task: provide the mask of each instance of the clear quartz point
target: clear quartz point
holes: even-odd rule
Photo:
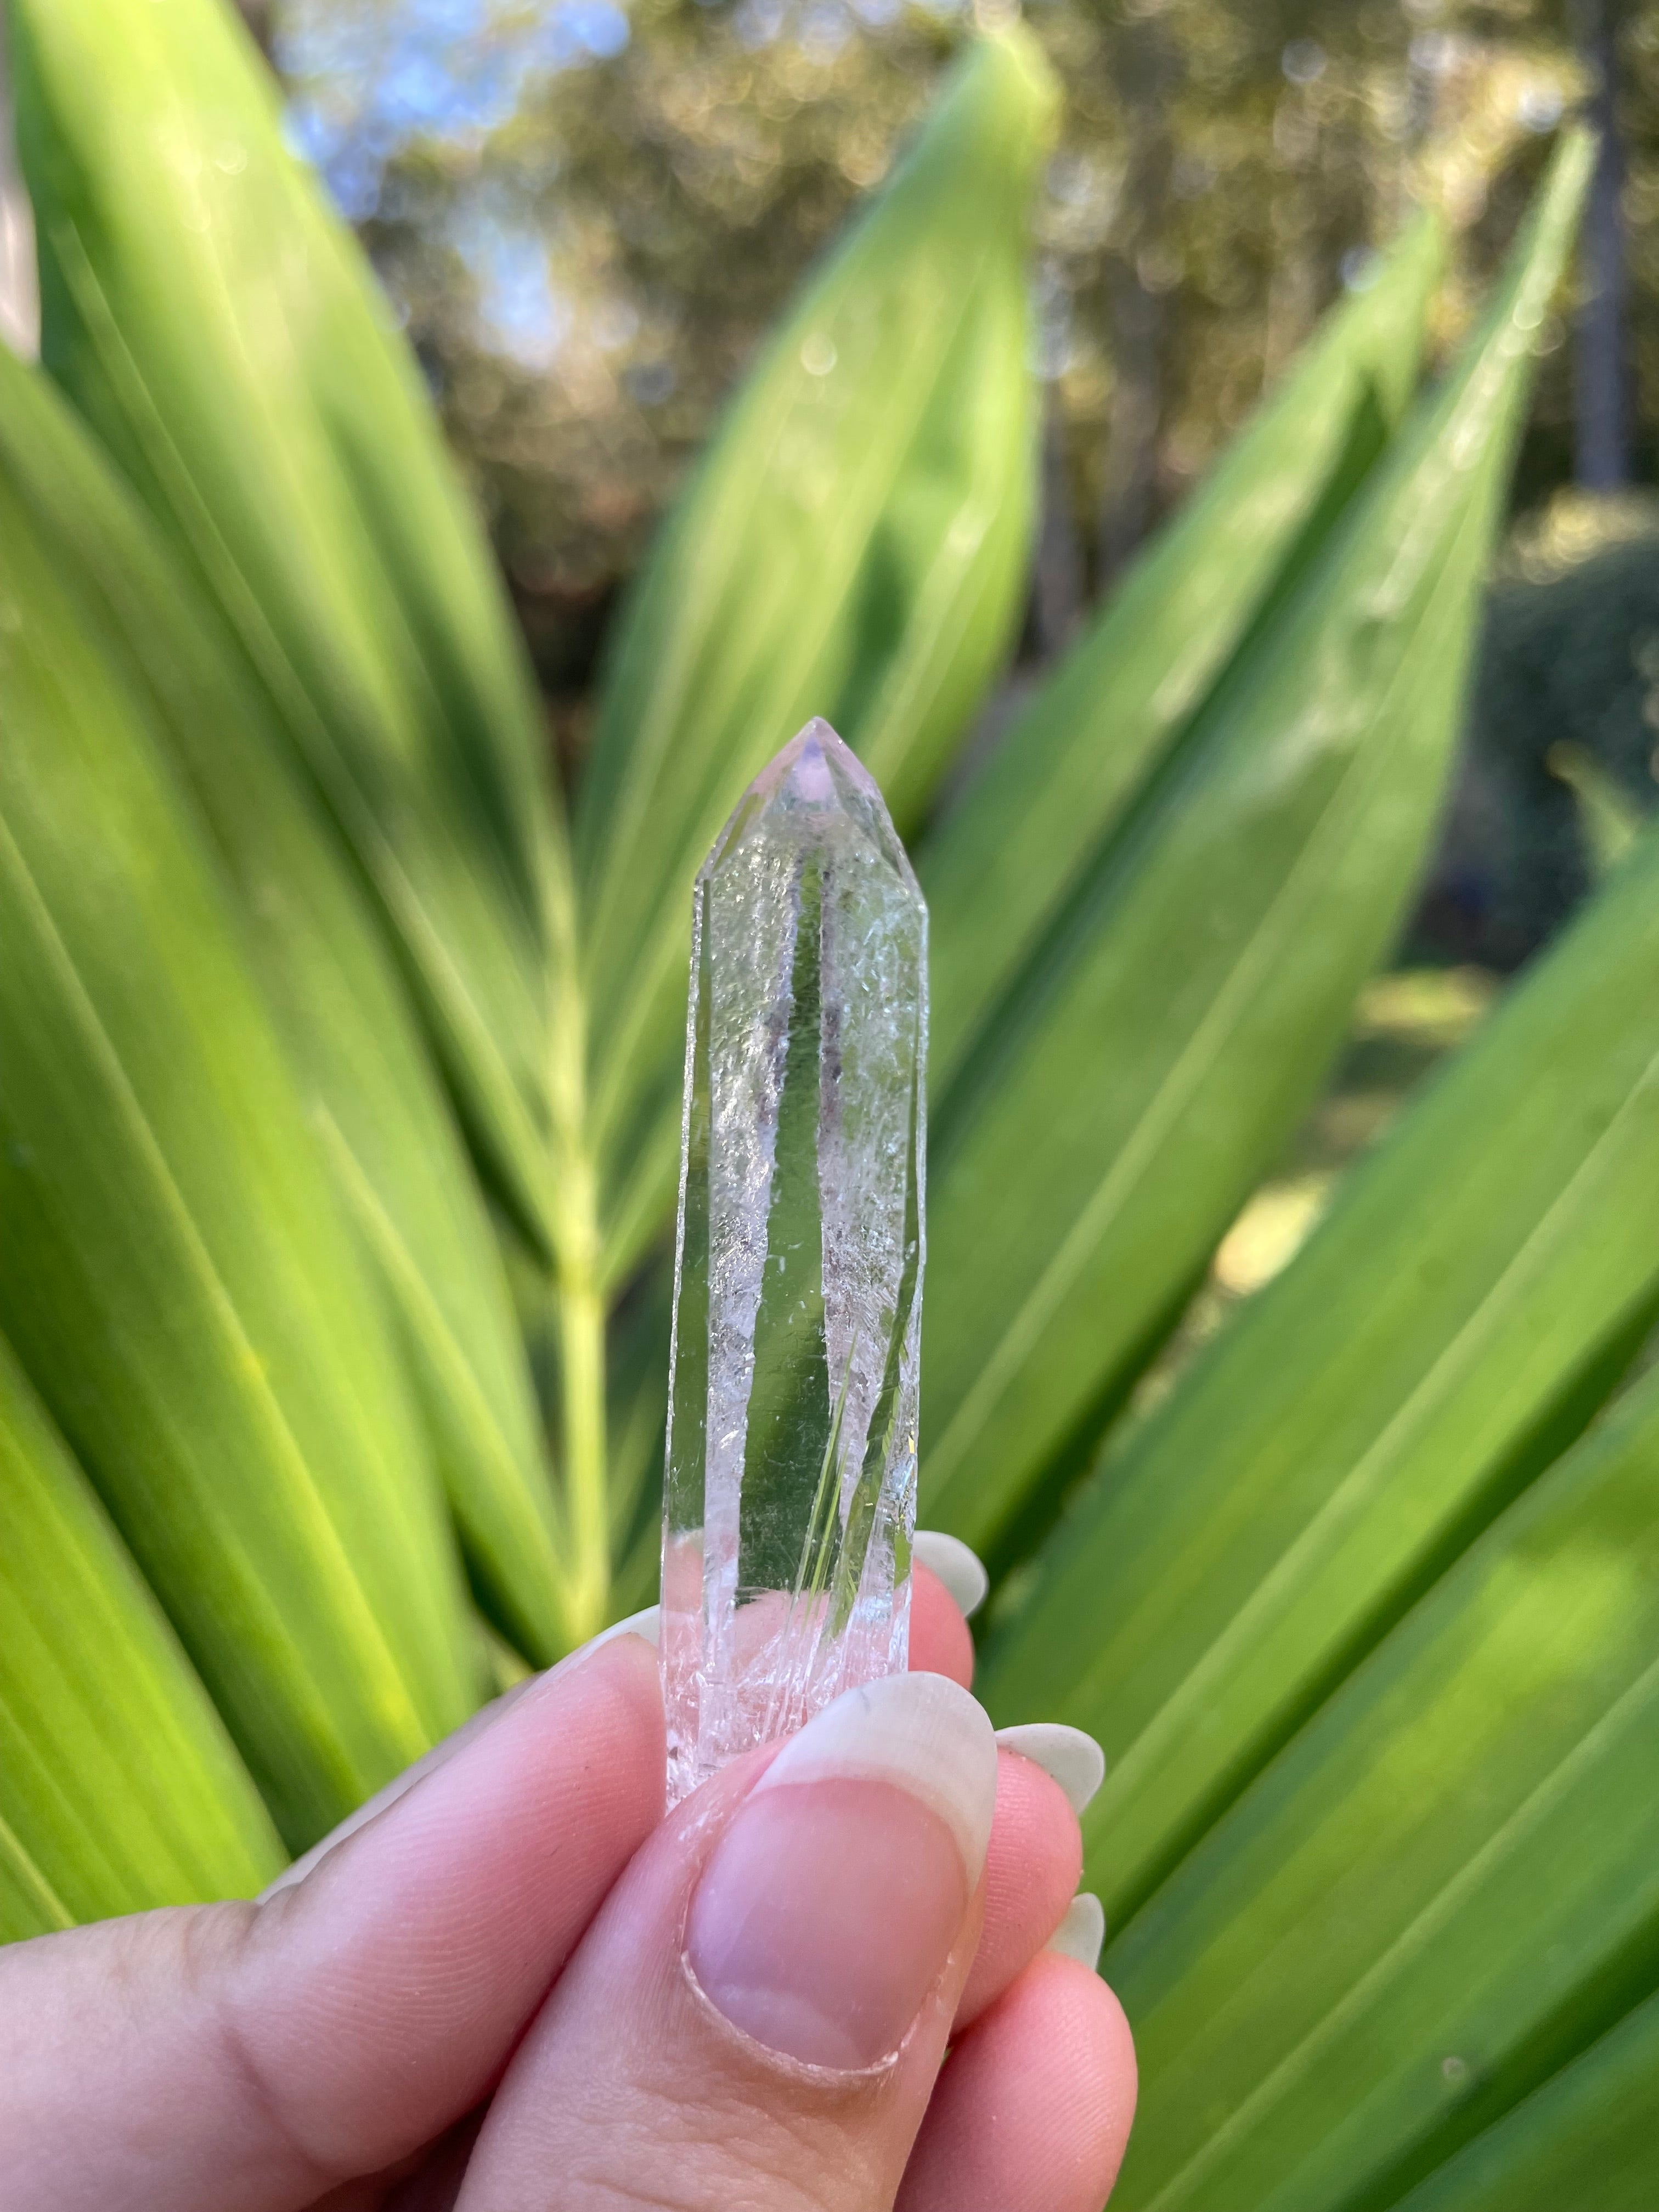
[[[922,897],[877,784],[825,721],[815,720],[778,754],[745,793],[697,877],[694,902],[665,1482],[661,1641],[668,1726],[670,1802],[677,1802],[733,1756],[794,1729],[844,1690],[906,1666],[915,1505],[924,1211],[927,913]]]

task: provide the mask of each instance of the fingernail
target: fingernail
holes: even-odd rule
[[[611,1625],[570,1656],[575,1658],[585,1658],[611,1641],[629,1634],[638,1635],[655,1647],[659,1644],[659,1605],[653,1604]]]
[[[1066,1796],[1074,1812],[1080,1816],[1099,1790],[1107,1770],[1104,1753],[1095,1739],[1079,1729],[1060,1723],[1030,1723],[1006,1728],[997,1732],[997,1744],[1036,1764],[1054,1780]]]
[[[996,1752],[988,1717],[967,1692],[938,1674],[892,1675],[844,1694],[790,1741],[741,1805],[702,1875],[687,1922],[686,1964],[705,1996],[738,2028],[772,2051],[807,2063],[844,2070],[869,2067],[896,2051],[950,1956],[983,1867],[995,1800]]]
[[[988,1590],[988,1575],[981,1561],[965,1542],[944,1532],[918,1530],[914,1539],[913,1555],[943,1583],[965,1618],[971,1618],[983,1602]]]
[[[1046,1949],[1076,1960],[1092,1972],[1097,1968],[1105,1934],[1105,1917],[1100,1899],[1091,1893],[1079,1893],[1073,1900]]]

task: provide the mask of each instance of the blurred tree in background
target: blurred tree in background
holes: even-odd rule
[[[576,590],[626,572],[652,512],[794,276],[863,191],[878,180],[963,27],[953,11],[885,0],[639,0],[625,13],[604,0],[287,0],[276,9],[276,56],[295,88],[295,130],[368,240],[495,501],[505,548],[523,580]],[[1044,353],[1082,586],[1091,589],[1196,475],[1343,283],[1363,284],[1370,251],[1415,193],[1473,226],[1467,274],[1483,276],[1491,258],[1480,223],[1497,185],[1491,230],[1506,236],[1547,133],[1582,87],[1574,47],[1538,5],[1452,11],[1335,0],[1143,0],[1111,7],[1043,0],[1031,12],[1070,96],[1043,216]]]
[[[1415,934],[1417,952],[1513,966],[1563,917],[1591,863],[1558,743],[1589,751],[1639,811],[1653,800],[1659,641],[1659,511],[1647,504],[1659,414],[1659,3],[1611,0],[1034,0],[1028,15],[1058,68],[1068,104],[1041,213],[1041,369],[1048,395],[1044,519],[1023,659],[1048,660],[1151,526],[1183,496],[1340,290],[1360,287],[1412,201],[1437,204],[1458,234],[1436,335],[1449,343],[1493,266],[1562,113],[1583,107],[1610,137],[1589,217],[1578,295],[1553,326],[1517,488],[1533,535],[1498,587],[1463,781]],[[568,750],[584,743],[582,700],[614,599],[678,478],[802,268],[889,165],[967,24],[960,0],[242,0],[291,91],[291,132],[363,231],[484,500]],[[1548,502],[1577,480],[1604,495],[1551,522]]]

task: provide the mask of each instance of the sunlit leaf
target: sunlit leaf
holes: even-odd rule
[[[107,1915],[256,1891],[281,1869],[285,1856],[256,1790],[153,1599],[3,1342],[0,1342],[0,1943]]]
[[[1379,2212],[1570,2060],[1651,1990],[1659,1966],[1659,1374],[1505,1515],[1373,1654],[1109,1951],[1105,1965],[1134,2022],[1144,2083],[1133,2141],[1114,2203],[1133,2212]],[[1563,2207],[1599,2203],[1593,2189],[1544,2200]]]
[[[815,714],[830,720],[876,773],[902,827],[915,824],[1008,644],[1023,602],[1034,489],[1036,403],[1028,366],[1027,221],[1053,105],[1045,64],[1023,33],[977,43],[930,118],[913,153],[788,315],[667,524],[622,622],[576,819],[580,874],[589,899],[599,1115],[612,1196],[611,1267],[619,1274],[661,1226],[673,1190],[691,878],[737,797],[768,757]]]
[[[37,215],[43,301],[43,357],[222,613],[385,910],[473,1138],[528,1227],[547,1236],[545,898],[549,851],[538,713],[489,558],[442,450],[417,371],[349,234],[281,141],[275,88],[233,10],[212,0],[19,0],[9,11],[22,159]]]
[[[77,616],[20,501],[0,477],[0,1324],[173,1621],[291,1846],[307,1842],[466,1713],[473,1696],[474,1649],[437,1490],[375,1291],[357,1255],[201,839],[162,766],[138,702]]]
[[[923,1482],[925,1512],[999,1556],[1102,1424],[1316,1087],[1342,1036],[1355,993],[1397,930],[1435,824],[1453,750],[1484,574],[1528,380],[1532,344],[1570,244],[1588,167],[1587,142],[1568,141],[1485,324],[1452,378],[1400,435],[1309,574],[1227,673],[1021,979],[1018,998],[938,1102],[933,1124]]]
[[[919,864],[933,926],[931,1080],[942,1096],[985,1020],[1062,915],[1144,779],[1180,734],[1249,629],[1317,554],[1403,415],[1414,387],[1427,295],[1441,264],[1442,238],[1431,218],[1419,217],[1368,289],[1335,313],[1286,380],[1141,556],[1091,628],[1017,722],[958,807],[925,842]]]
[[[0,355],[0,467],[86,624],[125,668],[153,709],[158,733],[193,788],[239,901],[247,948],[295,1063],[311,1118],[400,1317],[468,1560],[495,1619],[524,1650],[544,1665],[566,1643],[550,1496],[540,1462],[537,1414],[498,1247],[391,956],[332,825],[274,730],[268,701],[221,633],[212,605],[153,531],[50,385]]]
[[[1102,1735],[1114,1770],[1086,1823],[1094,1866],[1115,1922],[1134,1907],[1466,1534],[1491,1515],[1605,1395],[1659,1293],[1659,840],[1655,840],[1342,1188],[1333,1211],[1291,1267],[1247,1309],[1160,1411],[1108,1462],[1051,1542],[1030,1610],[991,1659],[987,1693],[1003,1717],[1060,1714]]]

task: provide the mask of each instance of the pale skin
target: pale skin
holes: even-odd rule
[[[664,1820],[664,1724],[655,1651],[623,1635],[525,1686],[430,1757],[414,1781],[317,1851],[263,1902],[163,1911],[45,1937],[0,1952],[0,2175],[16,2212],[1100,2212],[1116,2174],[1134,2108],[1134,2062],[1127,2027],[1105,1983],[1045,1948],[1078,1883],[1080,1835],[1066,1797],[1041,1768],[1004,1749],[984,1794],[988,1848],[937,1804],[870,1775],[821,1773],[761,1786],[776,1747],[740,1761]],[[941,1584],[917,1569],[912,1665],[965,1686],[972,1671],[968,1631]]]

